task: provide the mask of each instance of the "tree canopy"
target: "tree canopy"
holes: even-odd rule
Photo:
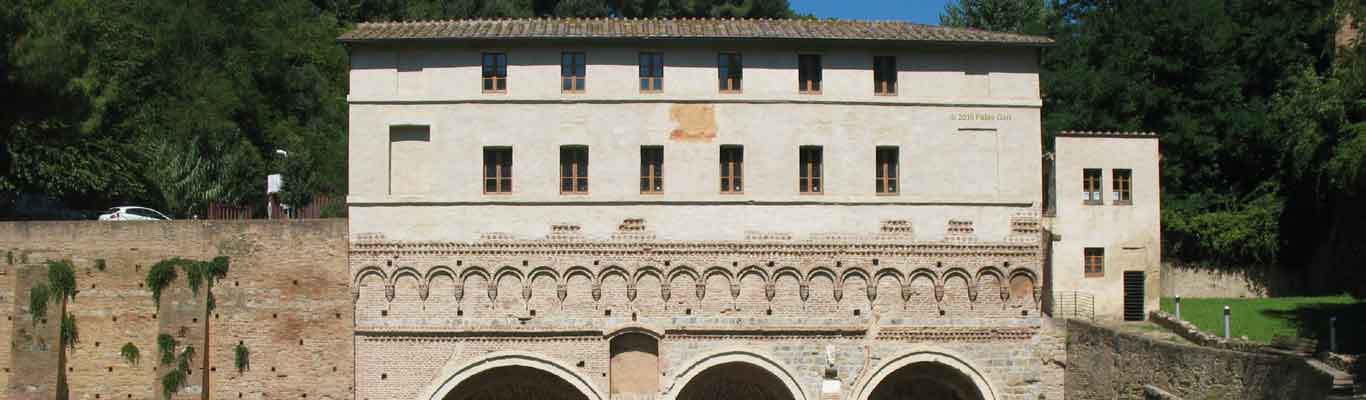
[[[311,195],[345,193],[346,149],[346,50],[334,39],[355,22],[490,17],[570,16],[577,17],[792,17],[787,0],[288,0],[172,1],[18,0],[0,11],[0,90],[13,100],[0,113],[0,214],[17,193],[37,193],[56,198],[75,208],[104,208],[117,201],[152,206],[182,217],[204,209],[209,202],[242,203],[263,198],[266,174],[285,173],[284,202],[300,205]]]
[[[1055,38],[1057,45],[1045,51],[1042,66],[1045,124],[1049,136],[1063,129],[1133,130],[1156,131],[1161,135],[1163,231],[1167,257],[1185,261],[1240,264],[1306,263],[1310,252],[1333,232],[1348,234],[1332,221],[1348,217],[1346,204],[1359,201],[1366,156],[1366,62],[1360,46],[1336,46],[1335,38],[1347,15],[1366,15],[1360,1],[1311,0],[1296,2],[1271,2],[1256,0],[1110,1],[1099,0],[961,0],[948,6],[940,20],[952,25],[1042,34]]]

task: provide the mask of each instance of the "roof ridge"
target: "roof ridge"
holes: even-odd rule
[[[968,44],[972,43],[1045,46],[1054,42],[1042,36],[967,28],[940,26],[893,20],[840,20],[765,18],[635,17],[539,17],[463,18],[397,21],[363,22],[338,38],[343,41],[403,40],[418,39],[424,40],[550,38],[587,39],[615,38],[720,39],[792,39],[927,42],[951,44]]]

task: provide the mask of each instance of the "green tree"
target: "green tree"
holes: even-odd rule
[[[45,317],[47,302],[57,302],[59,306],[59,326],[58,367],[57,375],[56,398],[62,400],[69,398],[69,392],[66,373],[67,355],[67,350],[73,350],[78,338],[78,331],[74,316],[67,312],[67,303],[69,299],[74,299],[76,292],[76,283],[74,269],[69,261],[64,260],[46,262],[47,278],[46,282],[35,285],[31,290],[30,312],[35,321]]]
[[[197,296],[204,287],[205,303],[202,316],[204,332],[203,348],[206,354],[201,357],[202,367],[201,382],[203,400],[210,399],[209,355],[212,313],[216,308],[216,301],[213,291],[215,283],[226,276],[231,262],[227,256],[220,256],[208,261],[198,261],[179,258],[174,258],[161,261],[151,267],[145,280],[148,288],[152,293],[155,306],[159,309],[161,294],[177,277],[176,269],[179,268],[185,274],[187,283],[193,294]],[[167,373],[162,379],[163,390],[169,393],[179,388],[183,383],[184,377],[194,353],[193,347],[186,346],[176,369]],[[162,365],[170,365],[168,355],[173,353],[175,345],[173,338],[168,345],[166,340],[159,337]]]
[[[1045,33],[1046,8],[1044,0],[957,0],[957,2],[947,4],[940,16],[940,25],[989,30],[993,31],[1038,34]]]

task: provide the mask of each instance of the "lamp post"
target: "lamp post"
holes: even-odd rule
[[[1330,352],[1337,353],[1338,351],[1336,336],[1336,324],[1337,318],[1337,316],[1330,317],[1329,326],[1330,324]]]
[[[1181,296],[1178,294],[1176,294],[1174,300],[1174,306],[1175,316],[1178,321],[1181,320]]]

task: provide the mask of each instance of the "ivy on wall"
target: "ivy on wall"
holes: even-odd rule
[[[131,342],[127,342],[120,350],[120,356],[131,365],[137,365],[140,359],[140,352],[137,346]]]
[[[250,352],[243,342],[239,342],[234,348],[234,361],[236,369],[240,373],[244,372],[250,369]]]
[[[217,307],[213,289],[215,283],[226,276],[230,266],[229,258],[225,256],[218,256],[209,261],[199,261],[176,257],[158,262],[149,269],[145,281],[147,288],[151,291],[155,307],[159,310],[161,295],[178,276],[177,268],[186,275],[187,284],[196,297],[202,288],[206,289],[203,320],[204,328],[204,348],[209,350],[211,333],[210,324],[212,311]],[[189,364],[194,355],[194,347],[186,345],[178,357],[176,368],[162,376],[162,389],[167,398],[185,384],[189,369]],[[163,333],[158,338],[158,346],[161,353],[161,365],[169,365],[177,360],[174,354],[176,343],[173,337]],[[202,400],[208,400],[210,392],[209,387],[210,381],[207,355],[202,358],[204,372],[202,386]]]

